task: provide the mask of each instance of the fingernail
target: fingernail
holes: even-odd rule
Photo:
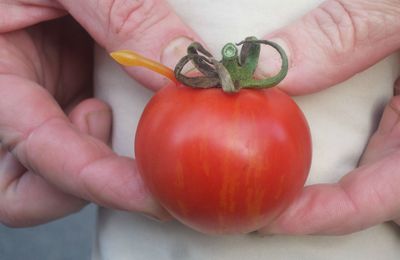
[[[145,217],[152,220],[160,223],[169,221],[172,218],[170,214],[168,213],[162,208],[158,206],[157,207],[150,210],[143,211],[141,214]]]
[[[263,78],[275,76],[279,72],[281,68],[282,60],[278,52],[273,48],[269,46],[261,45],[261,49],[258,66],[255,73],[255,78]],[[274,38],[269,40],[281,46],[284,50],[287,56],[289,61],[290,66],[290,56],[289,49],[286,43],[282,39],[278,38]]]
[[[110,137],[111,131],[111,124],[112,116],[111,111],[107,110],[99,110],[101,111],[96,111],[88,113],[86,117],[88,128],[89,134],[94,137],[99,139],[106,143],[108,143]]]
[[[171,41],[164,49],[161,55],[160,59],[163,64],[171,68],[174,68],[177,63],[181,58],[187,54],[187,48],[193,41],[194,40],[182,36]]]
[[[166,222],[168,220],[157,216],[145,213],[141,213],[142,216],[153,221],[160,223]]]
[[[258,230],[258,234],[262,236],[270,236],[277,235],[281,234],[281,231],[277,227],[272,224],[267,226],[266,226]]]

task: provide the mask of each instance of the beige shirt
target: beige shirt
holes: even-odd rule
[[[400,234],[396,225],[390,224],[382,224],[360,232],[344,236],[273,236],[261,237],[257,235],[219,236],[208,236],[193,231],[177,222],[167,223],[157,223],[138,214],[99,209],[97,236],[94,250],[93,259],[133,259],[137,260],[190,259],[227,259],[232,260],[279,259],[400,259]],[[310,125],[313,142],[313,161],[308,183],[334,182],[355,167],[369,137],[377,123],[377,116],[391,96],[393,83],[400,70],[397,57],[393,55],[360,74],[339,85],[315,94],[294,98],[304,112]],[[218,58],[219,50],[226,42],[234,42],[247,36],[254,35],[260,37],[298,18],[319,4],[319,0],[250,0],[246,1],[232,0],[168,0],[175,10],[202,38]],[[96,95],[106,101],[113,107],[114,115],[113,148],[119,154],[133,156],[133,144],[134,130],[143,108],[153,93],[129,78],[108,56],[102,49],[96,51]]]

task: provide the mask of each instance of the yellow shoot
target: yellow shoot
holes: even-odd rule
[[[133,51],[127,50],[121,50],[110,53],[111,57],[120,64],[124,66],[139,66],[144,67],[153,71],[168,78],[172,81],[176,83],[177,81],[174,74],[174,71],[168,67],[158,62],[149,59]]]

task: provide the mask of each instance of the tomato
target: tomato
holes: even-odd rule
[[[300,109],[290,97],[277,88],[259,90],[253,89],[243,89],[236,93],[226,93],[217,88],[203,89],[194,89],[178,83],[169,85],[157,92],[145,108],[139,123],[135,140],[135,153],[139,171],[152,194],[171,215],[186,225],[200,232],[211,234],[231,234],[251,232],[269,224],[285,209],[302,190],[308,174],[311,162],[311,139],[308,125]]]

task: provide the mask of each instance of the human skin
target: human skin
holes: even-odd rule
[[[161,218],[167,217],[151,197],[142,183],[132,159],[115,155],[107,146],[111,125],[111,112],[109,107],[99,100],[91,99],[92,83],[90,79],[92,39],[107,50],[130,49],[171,66],[183,53],[188,42],[198,38],[161,0],[143,1],[43,1],[15,1],[11,4],[0,0],[0,17],[8,17],[0,23],[0,42],[2,57],[0,64],[0,93],[4,100],[0,104],[0,137],[2,148],[0,167],[0,221],[11,226],[28,226],[46,222],[79,210],[89,201],[108,207],[132,211],[139,211]],[[326,2],[297,21],[264,37],[278,41],[287,51],[290,61],[290,73],[279,87],[291,95],[306,94],[321,90],[343,81],[374,64],[400,48],[400,4],[394,0],[380,1],[344,0]],[[377,132],[373,135],[359,167],[335,184],[323,184],[306,187],[300,197],[272,225],[260,230],[265,233],[308,234],[341,234],[353,232],[386,221],[398,219],[400,213],[399,192],[396,187],[400,184],[396,162],[400,159],[399,151],[400,129],[399,123],[400,100],[396,95],[386,108]],[[127,69],[127,73],[153,90],[166,83],[162,77],[149,77],[147,71]],[[270,73],[270,65],[260,64],[259,74]],[[51,21],[70,12],[73,18]],[[81,38],[78,46],[68,39]]]
[[[126,44],[148,55],[161,55],[162,47],[157,45],[147,49],[146,37],[142,38],[143,42],[137,41],[130,45],[127,41],[130,37],[119,24],[120,12],[126,12],[126,6],[117,6],[123,1],[102,1],[100,6],[94,6],[98,1],[66,1],[70,6],[65,7],[54,1],[0,1],[0,15],[3,19],[0,24],[0,43],[2,57],[0,63],[0,94],[2,98],[0,105],[0,138],[1,142],[0,183],[0,221],[10,226],[30,226],[46,222],[74,212],[82,208],[88,202],[93,202],[101,206],[130,211],[139,211],[151,216],[163,219],[167,216],[149,194],[137,172],[135,161],[129,158],[116,155],[106,144],[109,140],[112,114],[108,105],[99,100],[91,98],[93,89],[92,82],[93,40],[72,17],[64,17],[67,13],[66,8],[82,10],[77,16],[85,16],[87,20],[78,19],[101,45],[107,48],[121,48]],[[189,36],[194,34],[171,12],[168,16],[167,6],[158,5],[154,11],[154,15],[146,19],[161,18],[159,22],[146,27],[145,35],[152,37],[162,29],[168,35],[159,35],[165,42],[175,38],[178,32]],[[156,82],[147,82],[149,86],[161,85],[166,79],[152,77]],[[175,49],[171,49],[170,55],[166,50],[164,60],[174,59]],[[144,12],[153,6],[147,7],[147,3],[139,6],[138,12]],[[130,29],[142,30],[142,27],[131,24]],[[103,14],[91,18],[88,14]],[[97,22],[88,25],[88,20]]]

